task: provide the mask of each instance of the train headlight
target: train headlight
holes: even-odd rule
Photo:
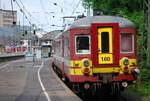
[[[124,59],[123,62],[123,63],[125,66],[129,65],[129,60],[128,59]]]
[[[84,60],[83,63],[84,66],[87,67],[91,64],[90,63],[88,60]]]

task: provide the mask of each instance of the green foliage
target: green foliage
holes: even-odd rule
[[[132,21],[136,24],[138,28],[141,28],[143,21],[143,9],[142,4],[143,6],[143,0],[83,0],[83,4],[85,8],[88,8],[89,6],[93,8],[94,9],[99,9],[103,11],[105,15],[107,13],[109,15],[111,15],[112,12],[115,12],[122,15],[126,18],[130,19]]]
[[[139,76],[138,75],[137,83],[135,85],[129,86],[128,90],[129,89],[132,90],[140,94],[146,98],[148,98],[150,101],[150,93],[149,95],[150,89],[150,80],[149,82],[150,78],[150,71],[146,69],[141,69],[141,72]]]
[[[133,13],[133,12],[138,10],[138,11],[142,10],[142,4],[143,0],[84,0],[82,1],[88,5],[89,3],[92,7],[93,8],[97,8],[98,10],[98,8],[104,11],[107,10],[107,11],[114,10],[118,11],[119,10],[125,10],[125,9],[129,12]]]

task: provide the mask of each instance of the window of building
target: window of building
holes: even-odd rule
[[[90,52],[90,36],[88,35],[79,35],[75,37],[76,49],[76,53],[83,54],[89,54]]]
[[[12,23],[12,20],[4,20],[4,22],[8,23],[6,22],[11,23]]]

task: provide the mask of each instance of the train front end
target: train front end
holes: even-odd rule
[[[111,92],[118,93],[129,85],[135,82],[137,74],[140,71],[137,69],[136,50],[136,32],[135,25],[131,22],[130,21],[123,18],[117,17],[103,16],[101,17],[83,18],[85,20],[84,22],[81,18],[80,22],[75,23],[71,30],[70,31],[71,35],[70,33],[71,42],[75,44],[70,46],[71,48],[71,66],[70,75],[71,73],[70,79],[72,83],[73,81],[73,86],[79,86],[74,89],[81,90],[81,86],[85,89],[90,89],[94,91],[100,90],[104,88],[107,88],[108,92]]]

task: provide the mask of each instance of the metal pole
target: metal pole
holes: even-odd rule
[[[31,43],[29,43],[30,51],[32,54],[32,34],[31,36],[32,32],[31,33],[32,28],[31,30],[32,25],[30,23],[30,37],[31,35],[30,39],[31,38],[29,42]]]
[[[88,12],[87,16],[90,16],[90,4],[89,2],[88,8]]]
[[[148,35],[147,40],[147,66],[150,66],[150,0],[148,0],[148,26],[147,31],[148,29],[147,37]]]
[[[2,1],[0,0],[0,9],[2,9],[1,4],[2,6]]]
[[[142,41],[141,47],[142,47],[140,52],[139,52],[141,59],[142,62],[146,61],[145,60],[144,56],[145,54],[145,48],[146,48],[144,44],[144,39],[145,41],[144,36],[144,34],[148,33],[146,32],[146,28],[144,27],[146,27],[146,23],[144,22],[146,22],[145,19],[146,21],[145,11],[146,13],[145,0],[143,2],[143,11],[144,19],[143,23],[144,21],[143,28]],[[143,63],[142,67],[144,65]],[[140,60],[140,59],[139,58],[139,60]]]

